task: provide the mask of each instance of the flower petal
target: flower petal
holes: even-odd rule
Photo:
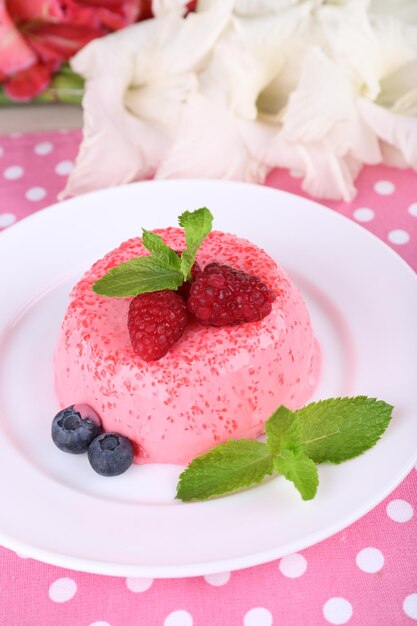
[[[332,154],[325,142],[319,142],[308,144],[289,142],[284,138],[282,131],[278,131],[272,139],[267,143],[259,157],[271,167],[278,167],[299,170],[303,176],[302,188],[312,196],[336,200],[341,199],[348,202],[356,196],[356,189],[354,185],[354,181],[361,168],[361,163],[356,159],[348,155],[343,157]]]
[[[182,117],[174,143],[157,171],[156,179],[198,177],[243,180],[250,182],[263,182],[269,167],[260,162],[252,156],[248,147],[245,143],[236,118],[224,107],[211,102],[201,94],[195,93],[189,98],[187,106],[183,108]],[[252,123],[253,130],[257,133],[256,124]]]
[[[326,57],[320,49],[312,48],[305,57],[299,84],[290,96],[287,109],[283,117],[283,137],[289,141],[307,144],[325,141],[329,152],[333,152],[337,157],[349,154],[366,163],[377,163],[382,161],[378,142],[373,132],[364,124],[357,111],[355,93],[346,76],[335,63]]]
[[[28,40],[42,61],[47,62],[55,59],[66,60],[72,56],[79,50],[92,40],[105,34],[108,31],[98,28],[93,28],[68,24],[35,23],[27,26],[25,33]]]
[[[118,54],[113,54],[107,40],[114,36],[97,40],[85,48],[71,61],[74,70],[88,77],[83,101],[84,115],[84,137],[74,168],[69,177],[66,188],[61,197],[65,197],[152,176],[166,146],[167,139],[162,131],[130,114],[124,105],[125,92],[132,81],[134,70],[134,57],[130,48],[126,41],[117,41]],[[142,35],[146,36],[152,28],[152,21],[140,23],[143,28]]]
[[[396,17],[406,23],[417,23],[417,5],[415,0],[371,0],[369,9],[372,14],[382,14]]]
[[[153,0],[152,5],[152,12],[155,17],[160,17],[170,13],[175,13],[182,16],[186,13],[189,0]]]
[[[239,16],[246,17],[252,16],[271,15],[279,13],[288,9],[294,8],[295,4],[294,0],[235,0],[234,14]],[[311,11],[313,7],[312,3],[308,1],[308,10]]]
[[[379,138],[390,144],[398,149],[409,166],[417,170],[417,117],[405,116],[394,113],[365,99],[361,98],[358,102],[359,111],[365,122]]]
[[[390,109],[394,112],[404,115],[417,115],[417,59],[404,65],[381,81],[381,92],[375,102],[379,105]]]
[[[230,18],[234,0],[211,0],[206,7],[203,2],[199,3],[198,12],[194,13],[189,13],[185,19],[181,19],[177,13],[170,13],[163,17],[151,20],[157,24],[157,34],[153,50],[146,50],[147,59],[150,55],[151,62],[146,63],[149,70],[148,75],[151,80],[155,77],[175,75],[182,73],[199,71],[206,64],[215,43],[226,26]],[[143,83],[141,56],[144,52],[137,46],[137,82]]]
[[[51,79],[51,71],[48,66],[41,64],[34,64],[29,68],[16,73],[4,84],[4,90],[7,96],[12,100],[20,102],[28,102],[37,96],[45,90],[49,84]]]
[[[27,44],[22,36],[17,29],[6,8],[5,3],[0,1],[0,73],[9,75],[27,68],[34,64],[37,60],[36,55]]]
[[[90,190],[142,179],[152,176],[166,153],[176,132],[181,107],[189,91],[196,89],[195,69],[203,62],[223,28],[230,12],[232,0],[227,2],[216,2],[212,9],[196,14],[191,14],[185,19],[174,13],[137,24],[89,44],[72,60],[72,68],[87,79],[84,101],[84,137],[74,169],[70,176],[63,198]]]
[[[65,11],[61,0],[7,0],[7,4],[10,14],[15,21],[20,22],[31,20],[53,21],[62,20],[65,16]]]
[[[197,90],[198,84],[196,76],[192,73],[188,73],[177,76],[171,76],[142,86],[134,87],[129,87],[125,94],[124,99],[125,106],[129,112],[145,122],[154,123],[161,128],[172,134],[176,132],[181,109],[189,93]]]
[[[200,74],[201,90],[213,100],[221,102],[233,112],[248,120],[255,120],[258,114],[257,103],[260,93],[264,91],[286,64],[288,46],[294,34],[305,18],[307,12],[304,5],[279,15],[257,18],[243,18],[233,17],[216,44],[208,68]]]
[[[19,23],[34,21],[44,23],[63,23],[94,28],[106,28],[106,30],[117,30],[137,20],[152,17],[151,0],[26,0],[7,0],[9,11],[13,19]]]

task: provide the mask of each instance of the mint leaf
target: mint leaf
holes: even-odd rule
[[[230,440],[213,448],[208,453],[194,459],[188,467],[180,476],[176,497],[184,501],[197,500],[204,500],[214,496],[220,496],[262,482],[265,476],[273,473],[273,458],[266,445],[255,440]]]
[[[153,258],[166,268],[181,272],[181,263],[178,254],[172,249],[166,245],[160,236],[150,231],[142,229],[143,233],[142,238],[142,242],[145,247],[151,254]]]
[[[295,451],[303,451],[301,423],[298,416],[284,406],[280,406],[267,421],[265,425],[267,437],[267,446],[273,454],[279,454],[283,448],[290,448]]]
[[[359,455],[373,446],[379,439],[386,429],[390,421],[393,407],[382,401],[364,396],[359,396],[351,398],[332,398],[310,404],[295,412],[300,421],[303,441],[306,454],[317,463],[327,462],[340,463]]]
[[[181,269],[184,276],[184,280],[188,280],[191,275],[191,269],[194,263],[197,252],[201,245],[204,239],[212,229],[212,225],[213,217],[211,213],[207,208],[204,207],[192,212],[186,211],[179,217],[179,226],[184,227],[187,247],[183,252],[181,256]]]
[[[313,498],[316,494],[318,483],[318,475],[316,465],[305,453],[302,438],[302,429],[299,416],[285,407],[281,405],[266,422],[267,446],[273,455],[274,469],[293,483],[305,500]]]
[[[313,499],[316,494],[318,485],[318,475],[317,468],[313,460],[308,457],[303,451],[295,451],[285,447],[277,456],[274,456],[274,467],[277,472],[292,482],[300,493],[303,500]]]
[[[183,276],[181,272],[177,270],[167,268],[152,257],[146,256],[132,259],[113,268],[106,274],[94,283],[92,288],[95,293],[111,297],[120,297],[135,296],[144,293],[167,289],[176,290],[183,282]]]

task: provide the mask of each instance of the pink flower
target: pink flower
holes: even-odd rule
[[[4,90],[11,99],[22,101],[30,100],[42,92],[48,85],[52,75],[60,66],[62,62],[67,60],[91,40],[123,27],[135,21],[151,17],[151,0],[0,0],[0,82],[4,82]]]

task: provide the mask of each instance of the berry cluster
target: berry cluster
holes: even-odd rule
[[[52,438],[56,446],[61,450],[68,453],[79,454],[87,452],[90,464],[97,473],[103,476],[116,476],[125,472],[132,465],[134,454],[132,442],[128,438],[116,433],[103,433],[100,419],[96,412],[87,404],[77,404],[66,408],[59,412],[53,419],[51,431]]]
[[[177,292],[164,290],[138,295],[130,303],[128,319],[128,328],[133,349],[145,361],[158,360],[168,352],[182,335],[187,325],[188,314],[192,314],[201,324],[218,327],[260,321],[270,313],[276,296],[259,278],[221,263],[214,262],[207,265],[203,271],[196,262],[191,270],[192,279],[183,284]]]

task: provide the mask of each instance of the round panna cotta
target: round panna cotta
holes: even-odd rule
[[[135,445],[135,463],[172,463],[185,464],[214,446],[229,439],[255,438],[264,432],[264,423],[281,404],[293,410],[302,407],[310,398],[319,379],[320,356],[307,309],[299,291],[287,275],[266,252],[248,241],[229,234],[213,231],[205,239],[198,253],[197,260],[201,267],[216,260],[257,276],[276,294],[271,313],[259,322],[217,328],[203,326],[191,318],[183,335],[170,351],[158,361],[146,362],[134,353],[130,341],[127,323],[130,298],[111,298],[94,294],[91,286],[111,268],[132,258],[148,254],[139,238],[129,240],[97,262],[74,287],[63,323],[55,355],[55,374],[56,390],[61,407],[82,403],[90,405],[100,415],[104,430],[126,435]],[[184,230],[177,228],[155,230],[172,249],[181,250],[185,247]]]

